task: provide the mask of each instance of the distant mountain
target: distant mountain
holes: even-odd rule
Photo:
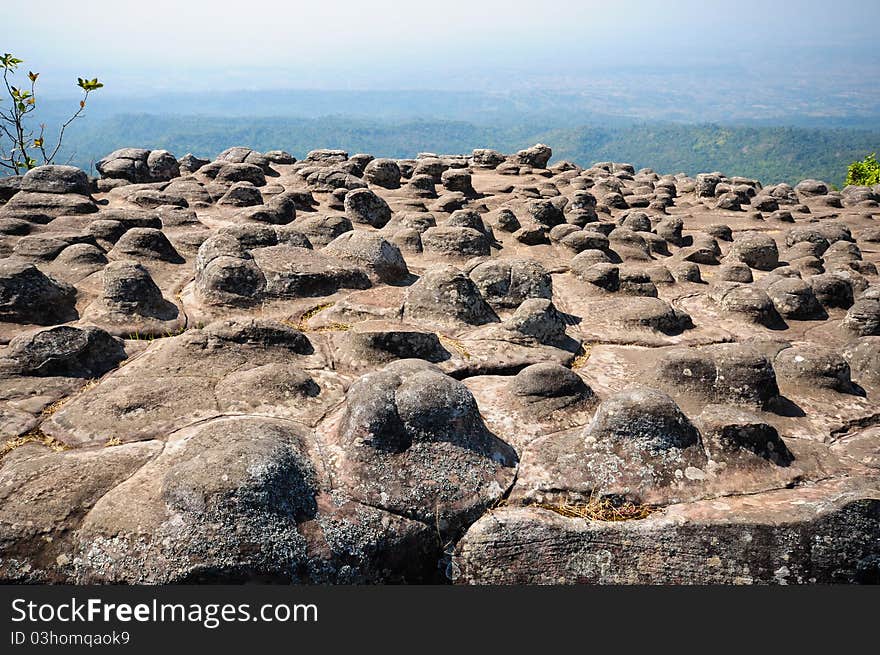
[[[511,152],[540,141],[552,145],[555,160],[568,159],[585,166],[600,160],[624,161],[663,172],[694,173],[719,170],[727,174],[754,177],[766,183],[816,178],[841,185],[848,163],[880,149],[880,129],[820,128],[702,125],[660,123],[596,125],[564,127],[525,122],[482,125],[465,121],[441,120],[385,120],[338,116],[316,118],[187,116],[181,115],[125,114],[102,118],[93,116],[70,131],[62,157],[85,169],[114,149],[127,146],[168,149],[179,157],[189,151],[201,156],[213,156],[231,144],[249,146],[259,150],[284,149],[301,158],[312,148],[332,147],[396,158],[413,157],[419,152],[458,153],[485,146]]]

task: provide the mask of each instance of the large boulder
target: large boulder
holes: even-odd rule
[[[88,177],[84,171],[72,166],[47,165],[34,168],[26,173],[21,180],[20,190],[43,193],[71,194],[89,195],[91,190]]]
[[[552,299],[552,281],[550,276],[538,262],[526,259],[506,259],[502,260],[489,260],[474,267],[469,274],[482,295],[490,305],[500,308],[515,308],[528,298]]]
[[[345,195],[344,208],[346,217],[353,223],[369,225],[378,228],[383,227],[390,220],[392,213],[386,201],[369,189],[361,188],[351,190]]]
[[[543,144],[537,144],[529,148],[519,151],[513,156],[512,160],[514,164],[522,166],[529,166],[535,168],[546,168],[552,153],[551,148]]]
[[[381,282],[390,283],[397,283],[409,278],[409,273],[406,263],[398,247],[388,242],[378,234],[364,231],[347,231],[339,236],[324,248],[324,252],[338,258],[348,261],[365,268]]]
[[[75,309],[76,289],[47,275],[32,264],[20,260],[2,259],[0,263],[0,321],[30,324],[49,325],[75,319],[77,315]]]
[[[94,327],[79,328],[71,326],[60,326],[22,334],[12,340],[0,359],[0,368],[3,372],[34,376],[55,376],[97,378],[118,366],[120,362],[127,358],[122,342],[101,329]]]
[[[392,189],[400,186],[401,172],[397,162],[391,159],[378,158],[370,161],[363,169],[363,177],[370,183],[382,187]]]
[[[335,461],[336,477],[361,502],[418,520],[435,522],[445,532],[470,523],[502,495],[513,481],[517,458],[513,449],[488,431],[472,394],[464,384],[445,375],[432,365],[420,360],[400,360],[385,367],[382,371],[365,376],[352,386],[346,397],[346,406],[336,434],[339,456]]]
[[[103,178],[123,179],[133,183],[157,182],[170,180],[180,175],[179,164],[172,154],[163,150],[153,151],[135,148],[124,148],[111,153],[96,163],[96,168]]]
[[[414,321],[435,321],[442,325],[480,325],[499,321],[495,313],[480,293],[479,289],[465,273],[452,266],[442,266],[429,269],[407,291],[404,307],[404,316]]]

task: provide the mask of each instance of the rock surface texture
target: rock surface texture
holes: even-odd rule
[[[665,175],[619,163],[553,163],[550,147],[539,144],[509,155],[490,150],[396,160],[318,148],[299,161],[286,152],[230,147],[213,161],[156,150],[122,149],[98,162],[99,181],[70,166],[41,167],[3,187],[0,212],[0,581],[20,583],[145,583],[210,582],[554,584],[559,583],[782,584],[880,581],[880,251],[876,206],[829,201],[829,185],[816,180],[773,186],[717,173]],[[871,192],[848,188],[843,198]]]

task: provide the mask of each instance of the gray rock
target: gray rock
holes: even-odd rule
[[[370,183],[385,188],[392,189],[400,187],[401,175],[400,169],[395,160],[379,158],[371,160],[363,169],[363,177]]]
[[[392,213],[386,201],[368,189],[355,189],[346,193],[344,204],[346,217],[353,223],[365,224],[380,228],[387,224],[391,217]]]
[[[443,325],[480,325],[499,321],[495,313],[482,296],[478,288],[470,278],[458,269],[450,266],[440,266],[426,271],[419,280],[408,289],[404,306],[404,317],[416,321],[436,321]]]
[[[75,307],[76,289],[45,274],[32,264],[10,259],[1,259],[0,264],[0,321],[30,324],[48,325],[67,321],[77,318]]]
[[[490,305],[496,308],[516,308],[525,300],[531,298],[552,299],[552,281],[550,276],[538,262],[526,259],[505,259],[503,260],[491,260],[478,265],[469,274],[470,278],[476,285],[480,293]]]

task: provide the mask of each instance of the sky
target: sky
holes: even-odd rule
[[[781,4],[757,0],[598,1],[588,0],[445,0],[441,3],[380,0],[254,0],[229,2],[214,0],[86,0],[29,0],[15,6],[15,19],[0,23],[0,49],[26,60],[25,66],[41,72],[44,92],[60,95],[77,75],[99,76],[107,82],[107,93],[145,94],[158,90],[182,90],[298,88],[348,89],[443,88],[472,89],[557,85],[586,71],[668,67],[693,71],[765,69],[767,76],[799,67],[829,73],[846,66],[863,66],[874,73],[880,52],[876,44],[877,0],[791,0]]]

